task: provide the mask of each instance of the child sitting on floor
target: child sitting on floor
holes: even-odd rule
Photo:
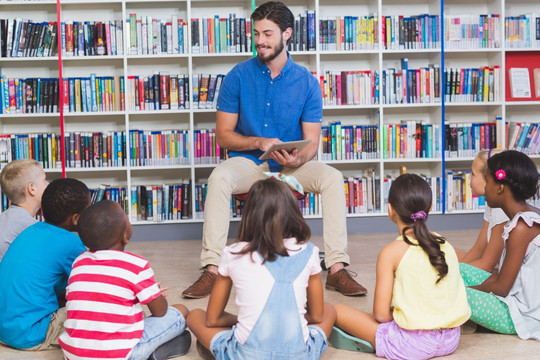
[[[344,305],[336,305],[337,318],[336,327],[329,340],[335,347],[346,348],[349,344],[341,339],[356,337],[357,350],[366,352],[376,350],[377,356],[392,359],[409,359],[418,360],[447,355],[457,348],[460,337],[460,325],[466,322],[470,314],[464,285],[460,275],[457,257],[453,248],[443,237],[430,231],[426,225],[427,217],[432,205],[432,194],[429,184],[417,174],[402,174],[393,182],[389,191],[388,217],[397,225],[400,236],[381,250],[377,260],[373,315]]]
[[[3,168],[0,174],[0,187],[2,191],[11,202],[10,208],[0,214],[0,252],[0,262],[13,241],[23,230],[37,222],[35,218],[37,212],[41,207],[41,199],[44,191],[48,184],[45,173],[40,165],[37,161],[30,159],[13,160]]]
[[[30,226],[13,241],[0,264],[0,337],[0,341],[14,348],[30,350],[44,350],[58,347],[58,336],[64,331],[63,324],[66,316],[64,292],[74,259],[86,250],[79,237],[74,233],[80,213],[90,205],[90,193],[85,184],[75,179],[56,179],[44,190],[42,198],[42,210],[45,220]]]
[[[132,236],[132,228],[127,216],[118,203],[108,200],[103,200],[86,209],[79,218],[78,229],[81,239],[88,249],[75,259],[66,291],[67,303],[67,319],[64,325],[66,331],[60,336],[59,343],[67,359],[104,359],[161,360],[187,353],[191,344],[191,336],[185,328],[185,318],[189,311],[184,305],[174,305],[168,308],[167,301],[162,293],[166,288],[161,289],[154,279],[154,274],[147,260],[142,257],[123,251]],[[152,315],[143,319],[142,304],[146,304]]]
[[[213,358],[208,348],[217,359],[275,359],[318,359],[327,346],[326,338],[331,331],[335,318],[335,311],[332,305],[324,302],[322,281],[320,275],[319,252],[316,246],[309,242],[310,230],[301,213],[294,193],[284,182],[271,178],[256,182],[252,187],[246,202],[238,233],[238,242],[225,248],[219,267],[219,275],[211,294],[206,312],[200,309],[193,310],[188,317],[188,326],[198,340],[198,350],[205,359]],[[236,291],[236,302],[238,306],[238,317],[224,311],[233,285]]]
[[[500,207],[511,220],[505,227],[502,237],[504,241],[504,249],[498,272],[492,273],[470,266],[461,272],[467,288],[468,300],[472,310],[471,320],[491,330],[505,334],[517,334],[520,338],[540,340],[540,213],[539,209],[527,203],[528,199],[537,194],[538,186],[538,172],[536,166],[528,156],[518,151],[510,150],[492,156],[488,161],[488,172],[485,189],[486,203],[493,208]]]
[[[467,252],[456,250],[461,267],[473,266],[486,271],[491,272],[495,269],[500,260],[504,246],[502,238],[504,227],[509,219],[501,208],[492,208],[486,204],[484,214],[484,222],[474,246]],[[484,196],[487,173],[487,160],[492,156],[503,151],[503,149],[487,149],[479,151],[472,164],[471,172],[469,177],[472,194],[476,196]]]

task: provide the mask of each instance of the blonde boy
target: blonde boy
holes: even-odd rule
[[[0,213],[0,227],[2,230],[0,233],[0,262],[13,241],[24,229],[37,222],[35,216],[41,205],[41,199],[43,192],[48,184],[45,173],[40,165],[37,161],[30,159],[13,160],[4,167],[0,174],[0,188],[11,202],[11,205],[7,211]]]

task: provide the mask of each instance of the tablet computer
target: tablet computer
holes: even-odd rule
[[[259,160],[271,159],[271,152],[278,150],[285,150],[290,153],[295,149],[299,151],[303,149],[305,146],[311,142],[311,138],[306,140],[302,140],[286,142],[276,143],[274,144],[259,157]]]

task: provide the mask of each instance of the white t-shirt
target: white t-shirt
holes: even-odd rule
[[[509,220],[509,219],[501,208],[491,208],[487,205],[485,206],[484,219],[486,221],[488,221],[489,225],[487,232],[487,242],[490,242],[491,232],[493,227],[499,224],[506,224]]]
[[[220,274],[231,278],[236,294],[236,303],[238,307],[238,321],[235,333],[237,340],[243,344],[247,339],[262,311],[266,303],[274,284],[274,279],[262,262],[261,257],[255,253],[241,255],[233,254],[240,251],[249,243],[239,242],[224,248],[219,267]],[[308,334],[307,322],[305,318],[307,297],[307,288],[309,277],[321,272],[318,247],[314,246],[312,254],[306,266],[293,283],[298,311],[301,316],[304,340],[307,340]],[[283,239],[290,257],[307,247],[306,243],[296,244],[296,238]]]

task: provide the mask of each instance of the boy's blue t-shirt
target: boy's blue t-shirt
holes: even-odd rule
[[[14,240],[0,264],[0,341],[15,348],[29,348],[37,345],[44,341],[51,316],[59,307],[57,299],[57,295],[62,293],[65,289],[74,259],[86,249],[77,235],[59,227],[41,222],[28,227]]]

